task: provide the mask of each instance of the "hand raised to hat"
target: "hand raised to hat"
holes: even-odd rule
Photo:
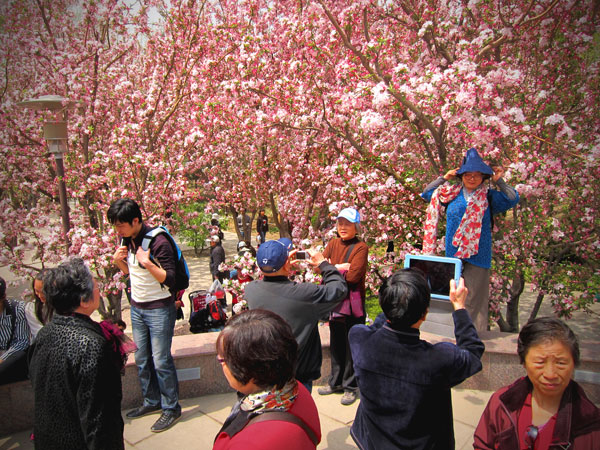
[[[446,181],[449,181],[455,178],[456,178],[457,170],[458,172],[459,168],[453,168],[455,169],[451,169],[448,171],[446,173],[443,177]]]
[[[494,173],[492,177],[492,181],[495,183],[504,175],[505,171],[505,169],[501,166],[493,166],[492,168]]]

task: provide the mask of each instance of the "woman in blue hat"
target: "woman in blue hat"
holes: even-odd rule
[[[514,207],[519,201],[519,194],[503,180],[504,169],[500,166],[492,168],[483,161],[475,148],[471,148],[467,152],[460,168],[450,170],[443,176],[429,184],[421,195],[425,200],[430,201],[427,211],[422,251],[426,254],[434,254],[436,247],[436,233],[440,212],[446,207],[446,235],[445,250],[446,256],[460,258],[463,262],[463,275],[468,292],[466,307],[478,331],[488,330],[489,285],[492,251],[492,216],[506,211]],[[490,188],[484,181],[491,178],[499,190]],[[449,183],[456,178],[460,183]]]

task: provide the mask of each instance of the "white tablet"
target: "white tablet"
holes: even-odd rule
[[[453,277],[458,284],[462,271],[462,261],[457,258],[444,257],[429,255],[414,255],[408,254],[405,259],[404,268],[417,268],[423,271],[429,283],[432,298],[449,300],[449,282]]]

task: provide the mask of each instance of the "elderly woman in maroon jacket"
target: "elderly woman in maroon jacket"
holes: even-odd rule
[[[526,449],[543,450],[550,449],[591,450],[600,448],[600,411],[586,396],[583,390],[572,378],[574,370],[580,360],[579,348],[576,336],[568,326],[557,318],[543,317],[528,322],[520,332],[518,342],[518,353],[527,375],[493,394],[479,422],[474,438],[474,449]]]

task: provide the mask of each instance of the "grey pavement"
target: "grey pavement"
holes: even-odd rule
[[[122,412],[125,422],[124,436],[126,449],[160,449],[165,448],[188,449],[211,449],[214,438],[220,429],[236,399],[235,392],[180,400],[183,417],[170,429],[160,433],[151,433],[150,428],[159,417],[158,413],[133,420],[125,418],[126,409]],[[349,407],[340,404],[341,393],[327,396],[318,395],[314,386],[313,397],[318,408],[321,424],[322,440],[317,449],[341,450],[357,448],[349,434],[359,401]],[[456,450],[472,449],[474,430],[492,392],[474,390],[452,389]],[[0,438],[0,449],[34,449],[33,443],[30,439],[31,430]]]

